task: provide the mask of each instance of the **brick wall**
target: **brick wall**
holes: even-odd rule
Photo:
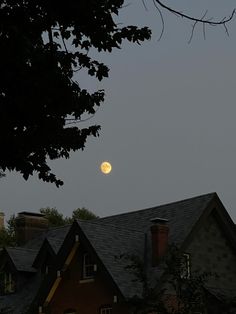
[[[49,310],[50,314],[63,314],[68,309],[75,309],[77,314],[99,314],[101,306],[110,305],[112,308],[112,314],[129,314],[128,310],[118,297],[118,303],[113,302],[114,295],[118,295],[118,292],[113,284],[102,271],[99,266],[93,280],[82,280],[82,258],[84,251],[82,247],[80,247],[74,257],[54,296],[49,305]]]

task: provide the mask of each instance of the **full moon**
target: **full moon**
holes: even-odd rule
[[[112,168],[111,164],[107,161],[106,161],[102,162],[102,163],[100,167],[101,171],[105,174],[109,174],[111,172]]]

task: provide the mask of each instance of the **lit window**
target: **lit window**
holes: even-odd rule
[[[112,314],[112,307],[106,306],[108,307],[102,307],[100,310],[100,314]]]
[[[186,253],[184,253],[182,257],[181,263],[180,276],[182,278],[189,279],[190,277],[190,254]]]
[[[91,257],[88,253],[85,253],[83,257],[83,279],[87,279],[95,277],[94,276],[94,265],[93,261]]]
[[[12,273],[8,272],[4,272],[0,274],[1,294],[7,294],[14,293],[16,288],[15,281],[13,277]]]

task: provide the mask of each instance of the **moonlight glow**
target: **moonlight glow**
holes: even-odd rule
[[[102,162],[102,163],[100,167],[101,171],[105,174],[109,174],[111,172],[112,168],[111,164],[107,161],[106,161]]]

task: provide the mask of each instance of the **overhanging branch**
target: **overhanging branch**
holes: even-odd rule
[[[157,4],[166,10],[178,16],[194,22],[208,24],[212,26],[220,25],[224,25],[232,20],[235,14],[235,9],[234,9],[229,17],[225,17],[221,20],[215,21],[210,19],[200,18],[196,18],[192,16],[185,14],[182,12],[174,9],[166,5],[159,0],[154,0],[156,3]]]

